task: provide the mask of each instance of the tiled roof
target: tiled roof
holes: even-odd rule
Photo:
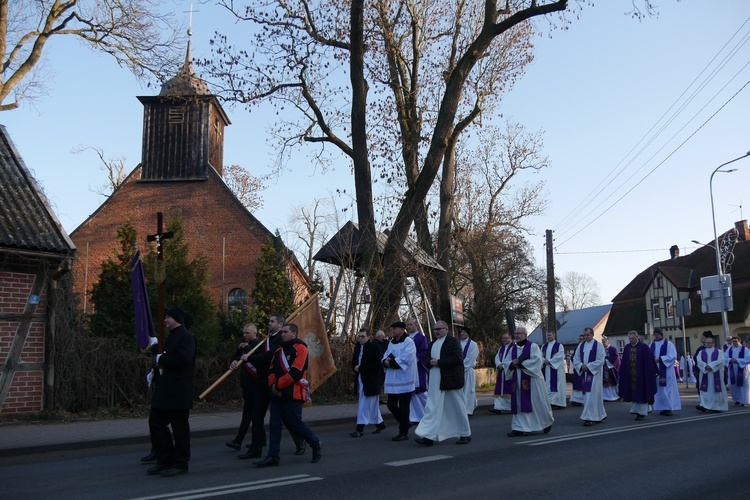
[[[69,254],[75,251],[75,246],[64,230],[50,207],[46,198],[22,160],[10,138],[5,127],[0,124],[0,248]]]
[[[646,306],[644,297],[656,274],[660,273],[679,289],[690,292],[691,314],[685,317],[686,328],[721,324],[720,313],[705,314],[701,313],[701,300],[697,292],[700,288],[701,277],[717,275],[715,252],[713,246],[704,246],[684,256],[655,263],[637,275],[613,300],[613,307],[605,330],[606,334],[622,333],[634,329],[641,332],[647,320]],[[746,240],[744,235],[741,231],[732,252],[733,258],[727,270],[732,276],[733,310],[728,313],[729,322],[743,322],[750,308],[750,241]],[[735,230],[730,230],[719,237],[720,241],[730,232]]]
[[[317,252],[313,259],[319,261],[337,265],[348,268],[356,268],[361,258],[361,252],[359,251],[360,235],[359,229],[356,223],[349,221]],[[440,271],[446,271],[436,260],[421,249],[413,239],[407,238],[404,246],[408,254],[415,264]],[[387,239],[387,234],[377,232],[378,253],[383,253]]]

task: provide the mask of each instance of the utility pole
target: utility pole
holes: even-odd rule
[[[555,296],[554,260],[553,259],[553,249],[552,230],[546,230],[546,251],[547,273],[547,331],[556,332]]]

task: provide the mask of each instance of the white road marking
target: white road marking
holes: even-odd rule
[[[398,467],[398,466],[418,464],[440,460],[449,459],[453,456],[443,455],[433,455],[431,456],[423,457],[414,459],[398,461],[394,462],[388,462],[383,465]]]
[[[726,417],[740,414],[745,412],[728,412],[716,414],[701,415],[690,417],[680,418],[667,421],[644,423],[589,432],[583,432],[572,435],[557,437],[553,437],[535,440],[521,441],[513,443],[519,445],[538,446],[606,435],[659,427],[693,422],[693,421]]]
[[[137,498],[130,500],[152,500],[169,498],[170,499],[190,500],[244,492],[314,481],[322,480],[324,478],[305,475],[295,475],[283,477],[261,480],[243,483],[239,483],[185,491]]]

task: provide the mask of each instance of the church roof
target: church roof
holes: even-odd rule
[[[74,252],[75,247],[50,207],[47,199],[26,166],[10,138],[5,127],[0,124],[0,248],[67,254]]]
[[[197,76],[192,65],[191,46],[190,40],[188,40],[186,56],[183,66],[176,76],[165,82],[161,87],[160,96],[177,96],[200,95],[212,95],[206,82]]]

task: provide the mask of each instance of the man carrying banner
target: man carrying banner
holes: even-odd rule
[[[264,422],[266,413],[269,407],[271,393],[268,382],[269,368],[275,352],[283,341],[280,331],[285,322],[285,317],[280,314],[271,314],[268,323],[268,334],[261,347],[256,350],[255,354],[245,357],[246,361],[256,367],[258,375],[259,387],[254,393],[253,410],[253,421]],[[243,459],[250,458],[258,458],[262,456],[262,448],[267,444],[264,425],[252,425],[251,449],[245,454],[239,456]],[[303,439],[287,426],[294,441],[296,448],[295,455],[301,455],[305,453],[305,443]]]
[[[240,384],[242,389],[243,403],[243,408],[241,422],[237,434],[233,440],[225,444],[236,451],[240,450],[243,441],[250,426],[264,426],[263,421],[253,421],[254,413],[253,409],[254,405],[255,393],[259,391],[263,391],[267,389],[260,385],[257,368],[246,361],[249,352],[261,342],[257,337],[257,328],[255,324],[249,323],[243,327],[243,342],[240,343],[230,366],[230,370],[240,370]],[[259,449],[251,442],[249,451],[238,456],[239,459],[251,458],[254,453],[260,453]]]
[[[286,324],[280,329],[281,343],[273,354],[268,375],[268,381],[271,394],[270,403],[270,437],[268,453],[264,460],[252,464],[259,468],[279,465],[279,457],[282,423],[286,424],[290,430],[304,439],[312,447],[312,456],[311,463],[318,463],[322,457],[320,440],[302,420],[302,405],[309,400],[309,384],[307,380],[308,356],[307,344],[297,338],[299,328],[294,324]]]
[[[152,401],[149,419],[149,426],[152,446],[156,453],[157,464],[147,470],[147,474],[169,477],[187,474],[190,455],[190,442],[189,411],[192,407],[193,382],[196,356],[196,342],[192,335],[184,326],[186,312],[174,305],[166,312],[164,324],[171,332],[165,343],[164,352],[157,355],[156,360],[161,372]]]

